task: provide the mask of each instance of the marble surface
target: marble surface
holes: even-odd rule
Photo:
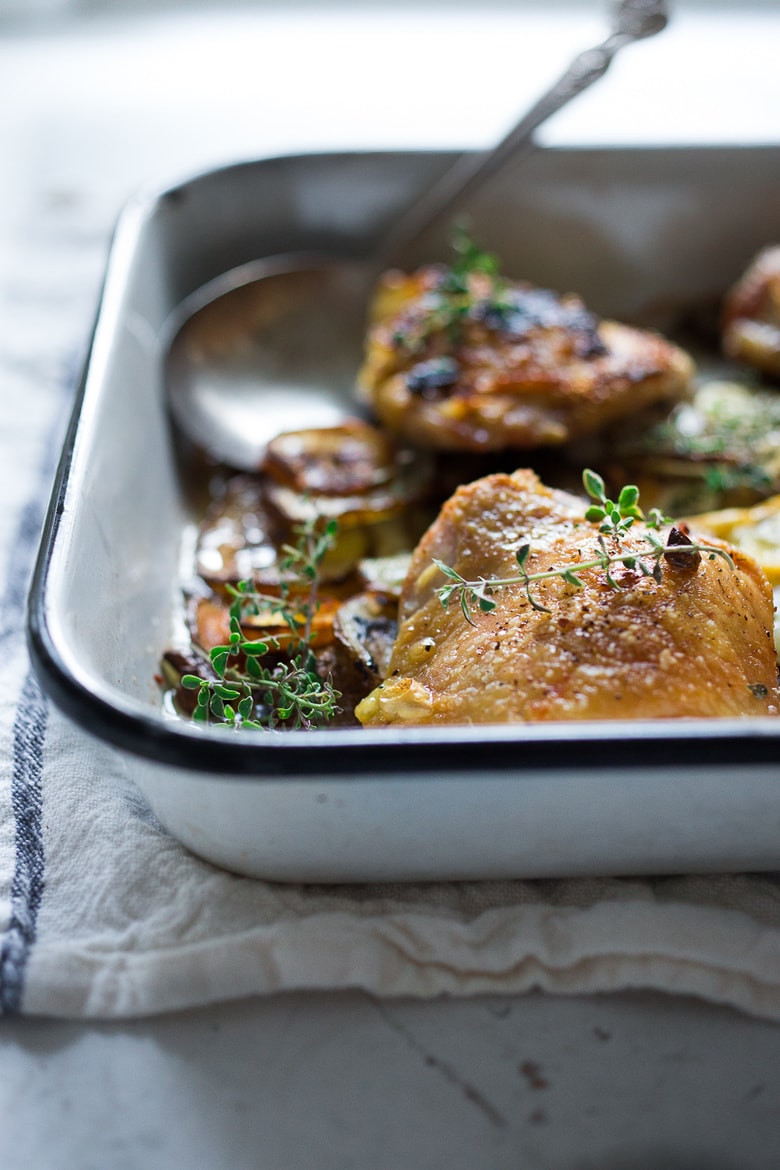
[[[131,1170],[204,1166],[215,1168],[408,1170],[522,1167],[569,1170],[773,1170],[780,1136],[780,1028],[684,999],[629,995],[578,1000],[541,997],[432,1003],[377,1002],[362,994],[279,996],[120,1025],[9,1018],[0,1023],[0,1106],[3,1170]],[[67,20],[64,5],[0,7],[0,141],[5,182],[0,185],[0,358],[6,411],[32,378],[64,413],[63,386],[87,340],[115,215],[133,189],[239,157],[320,148],[486,144],[576,52],[603,32],[601,4],[403,6],[290,4],[225,7],[144,4],[135,16],[125,6],[79,5]],[[780,15],[776,5],[680,3],[676,22],[661,39],[626,51],[603,84],[548,126],[544,141],[777,141],[780,137]],[[399,83],[398,60],[408,60],[416,85]],[[465,50],[469,84],[452,84]],[[58,21],[30,18],[56,9]],[[40,440],[30,427],[30,459]]]
[[[775,1170],[780,1132],[780,1029],[693,1001],[629,995],[585,1000],[534,997],[432,1003],[376,1002],[360,994],[278,996],[126,1025],[84,1025],[36,1020],[7,1021],[0,1030],[0,1114],[3,1118],[3,1170],[156,1170],[199,1167],[224,1170],[476,1170]]]

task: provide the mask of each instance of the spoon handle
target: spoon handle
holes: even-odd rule
[[[507,161],[517,157],[532,145],[534,133],[541,124],[604,75],[617,52],[626,45],[661,31],[667,23],[665,0],[624,0],[617,6],[612,33],[604,42],[580,53],[554,85],[540,97],[532,107],[493,149],[479,153],[462,155],[399,219],[390,233],[384,237],[372,257],[372,263],[378,270],[403,261],[403,254],[442,217],[452,212],[454,206],[466,198],[483,182],[504,166]]]

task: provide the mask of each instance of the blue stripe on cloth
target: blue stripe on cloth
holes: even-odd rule
[[[34,675],[31,671],[25,681],[15,721],[13,738],[14,758],[11,799],[16,828],[16,848],[15,867],[11,888],[11,912],[8,926],[0,946],[0,1014],[16,1013],[21,1010],[24,976],[28,955],[36,935],[37,916],[44,888],[44,851],[42,827],[42,792],[43,748],[48,712],[48,706]]]
[[[7,928],[0,937],[0,1015],[21,1012],[25,973],[30,950],[36,936],[37,918],[45,883],[42,813],[43,797],[42,787],[44,744],[48,715],[48,703],[33,672],[28,670],[18,699],[13,729],[13,766],[11,784],[11,808],[15,826],[15,857],[10,893],[10,910]],[[26,598],[30,576],[40,537],[47,497],[62,438],[62,415],[57,409],[48,437],[38,476],[37,491],[20,512],[4,591],[0,604],[3,620],[0,626],[0,644],[5,658],[24,646]],[[68,405],[73,382],[68,378],[61,381],[64,392],[60,405]]]

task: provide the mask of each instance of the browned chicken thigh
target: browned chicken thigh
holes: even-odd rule
[[[619,563],[611,569],[617,589],[611,586],[602,567],[581,571],[582,588],[557,576],[533,585],[534,608],[521,585],[494,590],[495,610],[465,618],[458,603],[444,609],[436,592],[448,580],[433,562],[434,557],[469,580],[517,575],[517,549],[531,545],[525,567],[529,574],[582,563],[598,555],[599,525],[584,518],[587,505],[575,496],[545,488],[530,470],[494,474],[457,490],[416,549],[401,596],[398,633],[386,680],[358,706],[357,715],[364,726],[499,723],[521,721],[777,715],[780,708],[773,634],[773,598],[768,582],[753,559],[717,540],[707,542],[731,553],[733,568],[724,557],[681,553],[660,559],[661,581]],[[619,539],[626,554],[648,553],[647,526],[639,521]],[[616,537],[604,536],[605,549],[614,552]]]
[[[386,273],[375,297],[360,384],[382,426],[424,448],[460,451],[488,451],[559,446],[659,402],[673,402],[688,394],[694,367],[688,355],[659,335],[595,317],[575,294],[564,295],[480,271],[459,275],[445,266],[428,266],[410,275]]]
[[[780,246],[771,246],[761,251],[726,296],[723,311],[723,342],[726,353],[756,367],[776,379],[780,377]]]

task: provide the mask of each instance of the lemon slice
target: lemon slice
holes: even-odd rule
[[[763,569],[773,586],[780,586],[780,495],[776,495],[751,507],[731,508],[699,514],[688,518],[687,522],[694,531],[724,539],[753,557]]]

